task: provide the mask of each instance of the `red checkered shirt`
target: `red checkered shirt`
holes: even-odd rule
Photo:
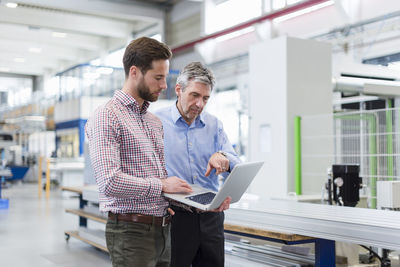
[[[165,215],[168,202],[161,196],[162,184],[160,180],[167,177],[164,156],[163,130],[161,121],[147,110],[149,103],[145,101],[141,110],[135,99],[122,91],[118,90],[112,99],[103,106],[96,110],[95,114],[89,119],[86,125],[86,134],[88,138],[90,155],[95,176],[99,189],[100,210],[104,212],[123,213],[136,213],[159,216]]]

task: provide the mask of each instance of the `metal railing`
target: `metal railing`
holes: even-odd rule
[[[327,168],[334,164],[360,164],[360,175],[363,179],[363,184],[367,185],[366,191],[369,207],[376,208],[376,181],[381,180],[400,180],[400,108],[387,109],[356,112],[344,112],[326,115],[310,116],[301,117],[301,136],[300,142],[301,146],[301,158],[295,160],[301,167],[296,166],[296,175],[300,177],[300,182],[296,180],[296,184],[301,184],[300,193],[315,193],[319,188],[323,188],[327,175]]]

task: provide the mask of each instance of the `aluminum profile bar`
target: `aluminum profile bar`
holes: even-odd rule
[[[400,213],[394,211],[344,207],[276,200],[261,200],[250,203],[247,201],[242,201],[232,206],[225,214],[225,223],[251,227],[257,229],[290,233],[304,235],[317,238],[368,245],[389,249],[400,250]]]

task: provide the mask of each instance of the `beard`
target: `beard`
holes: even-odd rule
[[[138,91],[139,95],[143,100],[151,102],[154,102],[158,100],[158,96],[159,95],[153,94],[150,92],[150,88],[145,83],[143,79],[142,79],[138,85]]]

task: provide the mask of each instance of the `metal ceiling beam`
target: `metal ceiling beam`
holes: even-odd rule
[[[57,38],[52,35],[52,31],[45,29],[32,29],[28,27],[19,25],[4,24],[0,23],[0,39],[28,42],[34,42],[40,44],[46,44],[65,47],[78,48],[87,50],[92,51],[100,51],[105,45],[107,38],[95,36],[74,34],[70,34],[65,38]]]
[[[0,22],[4,22],[12,24],[23,25],[49,29],[56,31],[71,33],[85,34],[118,38],[126,38],[132,31],[136,30],[135,24],[132,22],[126,22],[92,16],[61,12],[52,12],[45,9],[37,9],[23,6],[13,9],[11,9],[0,5]]]
[[[13,64],[14,66],[25,65],[33,65],[40,66],[46,68],[58,68],[59,66],[67,64],[74,61],[71,60],[52,58],[37,54],[38,55],[29,55],[29,58],[19,53],[12,53],[5,51],[0,51],[0,62],[6,62],[10,63],[7,65]],[[24,62],[17,62],[13,59],[21,57],[25,58],[24,59]]]
[[[173,53],[178,53],[185,50],[193,47],[198,43],[200,43],[210,39],[214,39],[218,37],[226,35],[246,28],[259,23],[277,18],[300,10],[325,2],[330,0],[310,0],[304,1],[299,3],[267,14],[250,20],[248,21],[231,27],[208,35],[197,39],[193,41],[171,48]]]
[[[65,10],[82,13],[105,16],[121,20],[131,20],[129,21],[141,20],[154,23],[156,21],[164,20],[165,12],[158,7],[144,4],[136,3],[135,4],[123,3],[117,1],[87,0],[56,0],[58,1],[50,0],[22,0],[17,3],[21,3]]]
[[[81,55],[79,54],[92,54],[93,57],[97,54],[94,52],[77,48],[73,48],[69,47],[61,46],[46,44],[40,44],[30,41],[19,41],[4,39],[0,39],[0,51],[5,52],[12,54],[16,54],[20,56],[24,56],[28,57],[36,55],[44,55],[48,58],[52,58],[57,59],[74,61],[79,60]],[[34,49],[39,49],[39,51],[33,52],[29,50],[33,48]]]

